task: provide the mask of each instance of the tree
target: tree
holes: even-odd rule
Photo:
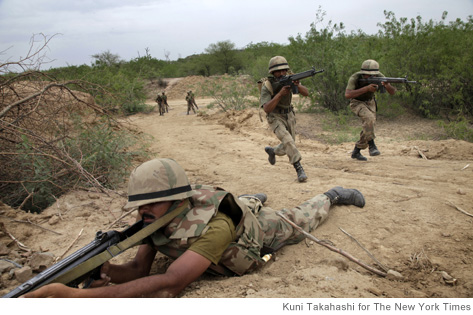
[[[218,42],[214,44],[210,44],[205,50],[209,55],[213,56],[215,61],[220,69],[225,73],[230,73],[230,70],[233,69],[236,71],[240,69],[241,65],[237,57],[235,48],[235,44],[228,40],[224,41]]]
[[[121,61],[121,59],[119,55],[111,53],[108,49],[107,51],[97,54],[92,55],[91,57],[95,59],[95,62],[92,64],[95,66],[111,66],[119,64]]]

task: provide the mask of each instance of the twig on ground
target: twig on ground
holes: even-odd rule
[[[427,160],[427,158],[420,149],[416,146],[412,147],[416,150],[417,150],[418,154],[424,159]]]
[[[468,216],[473,217],[473,214],[471,214],[460,208],[454,204],[450,201],[449,201],[447,202],[446,203],[446,204],[454,208]]]
[[[349,237],[359,246],[369,255],[369,257],[373,259],[383,270],[383,271],[387,272],[391,269],[385,266],[372,255],[364,246],[359,243],[359,241],[343,229],[339,227],[340,230]]]
[[[19,223],[30,224],[37,227],[50,232],[54,233],[58,235],[62,235],[61,233],[51,230],[40,225],[32,222],[28,219],[27,221],[21,220],[12,219],[2,216],[0,216],[9,219],[10,221]]]
[[[462,171],[469,167],[471,165],[469,164],[468,164],[461,169]]]
[[[404,198],[400,199],[394,200],[394,202],[402,202],[410,200],[416,198],[421,198],[422,196],[423,195],[419,193],[418,192],[416,196],[405,196]]]
[[[276,213],[281,217],[298,231],[308,238],[316,242],[316,243],[325,247],[332,251],[336,252],[344,256],[350,260],[356,263],[362,267],[380,276],[385,277],[388,275],[386,273],[364,263],[350,254],[327,243],[318,239],[314,236],[304,230],[279,212]]]
[[[109,225],[108,228],[110,228],[116,223],[125,217],[129,215],[133,212],[137,210],[134,208],[131,210],[130,210],[121,216]]]
[[[6,234],[17,244],[20,249],[26,251],[30,251],[30,250],[27,246],[22,243],[10,233],[7,231],[3,223],[1,221],[0,224],[0,230],[4,232]]]

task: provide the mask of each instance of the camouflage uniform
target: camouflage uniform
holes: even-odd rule
[[[162,99],[163,105],[165,109],[165,110],[167,114],[169,110],[169,106],[167,102],[167,97],[163,91],[162,95]]]
[[[159,113],[160,115],[164,115],[164,111],[163,100],[162,96],[159,94],[158,93],[156,100],[156,101],[158,104]]]
[[[281,142],[278,146],[274,147],[274,153],[279,156],[287,155],[291,164],[293,164],[300,161],[302,157],[295,143],[295,132],[296,120],[294,111],[291,105],[292,97],[292,93],[284,96],[273,111],[267,115],[267,120],[270,127],[277,137]],[[282,87],[278,84],[273,76],[269,76],[267,83],[262,85],[260,102],[261,106],[269,101],[279,92]],[[265,84],[271,84],[272,93]]]
[[[194,103],[192,96],[188,93],[185,98],[187,102],[187,116],[189,113],[191,109],[194,113],[195,114],[196,112],[194,108],[194,106],[193,101]]]
[[[225,213],[235,222],[239,222],[236,226],[236,233],[237,237],[224,252],[218,265],[212,265],[210,269],[215,272],[226,275],[241,275],[254,269],[263,264],[262,251],[267,252],[275,251],[284,245],[300,242],[304,237],[290,225],[277,215],[275,210],[263,206],[259,200],[250,196],[236,198],[231,194],[218,188],[202,185],[192,185],[194,195],[190,197],[192,206],[175,218],[162,230],[155,232],[151,237],[152,242],[156,249],[168,256],[175,258],[179,256],[201,235],[205,233],[207,224],[218,211]],[[314,229],[329,216],[330,200],[325,194],[321,194],[292,209],[283,209],[281,213],[308,232]]]
[[[369,146],[368,142],[375,139],[375,135],[374,128],[376,121],[376,116],[377,106],[375,96],[373,92],[368,92],[361,95],[356,98],[351,99],[349,106],[353,113],[357,115],[361,119],[362,123],[362,130],[360,133],[360,139],[356,143],[356,147],[360,149],[365,149]],[[359,84],[358,81],[363,75],[361,71],[352,75],[349,80],[346,89],[352,90],[356,90],[364,86]],[[381,73],[373,76],[380,77],[385,77]]]

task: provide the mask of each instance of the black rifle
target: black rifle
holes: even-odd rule
[[[105,251],[111,246],[116,244],[124,240],[138,231],[143,227],[143,222],[139,221],[123,231],[119,232],[114,230],[103,233],[102,231],[97,232],[95,239],[90,243],[59,262],[53,265],[19,286],[15,289],[3,296],[2,298],[16,298],[28,292],[35,290],[44,285],[55,282],[60,282],[57,279],[80,264]],[[100,279],[100,265],[92,270],[86,271],[64,285],[72,287],[77,287],[83,282],[90,284],[94,279]]]
[[[297,81],[308,77],[313,76],[318,73],[324,72],[324,70],[315,70],[315,66],[310,70],[299,73],[294,74],[287,76],[281,76],[278,82],[280,86],[291,86],[292,92],[293,94],[297,94],[299,93],[297,84],[296,86],[293,81]]]
[[[410,83],[414,83],[415,85],[418,81],[408,81],[407,76],[403,78],[380,77],[371,76],[373,77],[366,78],[362,78],[358,80],[362,85],[362,87],[370,84],[374,84],[378,85],[378,90],[381,94],[386,92],[385,86],[381,83],[383,82],[388,83],[405,83],[408,90],[410,90],[409,82]]]

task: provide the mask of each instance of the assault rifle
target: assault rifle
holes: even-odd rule
[[[119,254],[128,248],[120,249],[112,248],[112,246],[125,241],[143,228],[143,221],[139,221],[128,228],[120,232],[113,230],[104,233],[100,231],[96,233],[95,239],[90,243],[59,262],[53,265],[19,286],[15,289],[3,296],[2,298],[15,298],[29,292],[37,289],[42,286],[50,283],[59,282],[71,287],[77,287],[83,282],[89,285],[95,279],[100,279],[100,269],[103,262]],[[94,262],[89,260],[96,257],[103,258]]]
[[[363,86],[369,85],[370,84],[374,84],[378,85],[378,91],[381,93],[385,93],[386,89],[382,82],[389,83],[405,83],[408,90],[410,90],[409,82],[410,83],[416,84],[418,82],[416,81],[408,81],[407,76],[403,78],[380,77],[371,76],[373,77],[366,78],[362,78],[358,80],[362,85]]]
[[[296,86],[293,81],[297,81],[308,77],[313,76],[318,73],[324,72],[324,70],[315,70],[315,66],[310,70],[299,73],[294,74],[287,76],[282,76],[279,80],[279,84],[282,86],[291,86],[292,92],[293,94],[297,94],[299,93],[297,84]]]

